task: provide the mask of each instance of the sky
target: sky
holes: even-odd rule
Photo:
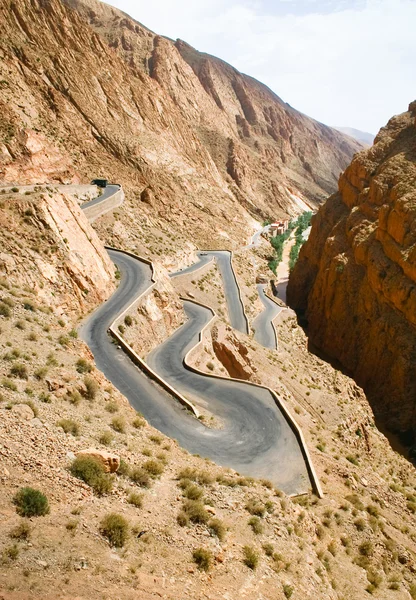
[[[416,99],[416,0],[108,0],[110,4],[124,11],[157,33],[175,39],[180,38],[200,51],[215,55],[269,86],[281,98],[295,108],[328,125],[351,127],[376,134],[392,115],[406,111],[409,103]]]

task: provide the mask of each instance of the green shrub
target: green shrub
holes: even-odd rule
[[[186,498],[194,500],[199,500],[203,495],[203,490],[198,486],[190,482],[190,485],[186,486],[183,492],[183,494]]]
[[[7,378],[3,378],[1,383],[3,387],[10,390],[11,391],[17,391],[17,387],[15,383],[9,379]]]
[[[248,523],[249,525],[252,529],[255,534],[259,534],[263,533],[264,529],[263,525],[260,518],[256,516],[254,516],[249,519]]]
[[[98,439],[99,443],[103,444],[101,445],[109,446],[113,440],[114,438],[113,434],[109,431],[106,431],[102,433]]]
[[[6,562],[8,560],[13,561],[17,559],[19,554],[19,549],[17,545],[13,543],[13,546],[6,547],[2,552],[2,562]]]
[[[129,476],[132,481],[141,487],[145,487],[146,488],[150,487],[151,483],[149,473],[144,470],[143,468],[139,467],[134,467],[131,471]]]
[[[245,509],[251,514],[255,516],[263,517],[265,515],[266,509],[264,505],[259,501],[255,499],[250,499],[247,503]]]
[[[105,406],[105,410],[110,413],[112,414],[116,413],[119,409],[119,408],[116,402],[112,401],[109,401]]]
[[[180,511],[177,516],[177,521],[179,525],[183,527],[189,524],[189,518],[187,514],[185,512],[181,511]]]
[[[60,335],[58,339],[58,343],[64,347],[67,347],[70,341],[69,337],[64,335]]]
[[[43,380],[45,377],[48,371],[47,367],[39,367],[34,373],[35,378],[39,380]]]
[[[291,585],[287,584],[283,584],[283,590],[285,597],[286,598],[290,599],[294,591],[294,589]]]
[[[79,358],[76,363],[76,371],[81,374],[89,373],[91,372],[93,367],[92,366],[90,362],[83,358]]]
[[[144,427],[146,424],[145,418],[137,416],[139,417],[135,417],[132,422],[133,427],[138,428],[136,429]]]
[[[133,323],[133,320],[131,316],[130,315],[126,315],[126,318],[125,316],[124,321],[125,325],[130,327]]]
[[[274,548],[273,544],[269,543],[265,543],[264,545],[263,543],[263,549],[266,555],[266,556],[271,557],[274,555]]]
[[[255,548],[251,547],[252,546],[245,545],[243,548],[243,561],[246,566],[253,570],[255,570],[258,565],[259,559],[259,555]]]
[[[220,542],[224,541],[226,533],[226,528],[222,521],[216,518],[215,519],[211,519],[208,524],[209,530],[211,534],[216,536]]]
[[[6,318],[9,318],[11,315],[11,311],[8,305],[3,302],[5,301],[0,301],[0,316],[2,316]]]
[[[66,399],[72,404],[76,406],[78,406],[80,403],[82,399],[81,395],[77,390],[73,390],[67,393]]]
[[[208,571],[212,564],[212,552],[206,549],[198,548],[193,551],[193,559],[196,564],[200,570]]]
[[[119,433],[125,433],[126,429],[126,423],[124,418],[120,416],[118,417],[113,417],[112,421],[111,422],[111,426],[113,430]]]
[[[121,515],[114,513],[110,513],[103,518],[100,525],[100,534],[107,538],[111,546],[116,547],[123,547],[128,537],[128,532],[129,528],[127,520]]]
[[[79,424],[75,421],[71,419],[60,419],[62,420],[58,421],[57,425],[62,428],[65,433],[70,433],[74,436],[78,436],[79,434]]]
[[[197,483],[201,485],[208,485],[212,484],[214,480],[212,476],[207,472],[203,471],[199,471],[196,469],[191,467],[187,467],[183,469],[178,473],[178,479],[188,479]]]
[[[28,371],[26,365],[25,365],[21,363],[14,363],[10,370],[10,374],[14,377],[27,380],[28,378]]]
[[[201,502],[193,500],[187,500],[183,505],[183,511],[188,517],[190,521],[194,523],[205,524],[209,521],[209,514],[206,510],[204,506]]]
[[[78,334],[77,330],[73,328],[73,329],[70,330],[69,335],[71,338],[76,339],[78,338]]]
[[[112,480],[109,474],[105,472],[103,465],[97,460],[92,457],[86,456],[79,456],[71,463],[70,470],[71,474],[80,479],[92,487],[92,488],[96,494],[101,495],[110,492],[112,488]]]
[[[162,474],[164,470],[164,466],[160,461],[152,460],[148,460],[150,461],[146,461],[143,465],[143,469],[153,478],[159,477]]]
[[[99,388],[98,384],[92,377],[86,376],[84,379],[84,384],[86,389],[85,393],[85,397],[90,400],[94,400],[98,392]]]
[[[36,306],[31,302],[27,300],[23,303],[24,310],[30,310],[28,311],[35,312],[36,310]]]
[[[128,497],[127,500],[128,502],[138,508],[141,508],[143,504],[143,494],[139,494],[135,492],[131,492]]]
[[[117,474],[121,476],[129,476],[130,472],[130,467],[128,463],[122,458],[121,457],[119,467],[117,471]]]
[[[44,494],[38,490],[30,487],[26,487],[20,489],[14,497],[13,502],[19,515],[26,517],[41,516],[48,514],[50,510],[48,500]]]
[[[358,547],[359,551],[362,556],[367,556],[367,557],[372,555],[374,550],[373,545],[370,541],[365,541]]]

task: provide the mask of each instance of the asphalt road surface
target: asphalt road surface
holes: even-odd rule
[[[283,310],[265,294],[265,288],[268,287],[264,284],[257,284],[257,290],[260,298],[265,308],[254,320],[252,324],[254,331],[254,339],[266,348],[275,349],[277,348],[277,341],[276,332],[272,322],[275,317]]]
[[[233,269],[231,261],[231,253],[228,251],[208,251],[204,252],[198,252],[197,255],[199,260],[191,266],[172,274],[171,277],[176,277],[185,274],[192,273],[211,261],[213,257],[216,261],[222,277],[224,290],[231,326],[241,332],[247,334],[249,333],[248,321],[245,315],[243,305]]]
[[[111,184],[106,186],[106,188],[101,188],[104,190],[102,194],[98,197],[92,200],[81,205],[81,208],[84,209],[93,206],[102,202],[106,200],[121,189],[119,185],[113,185]]]
[[[220,380],[192,372],[183,365],[184,354],[198,341],[199,332],[212,316],[211,311],[190,302],[184,302],[188,321],[150,355],[148,360],[151,367],[184,394],[192,394],[192,401],[197,396],[202,404],[221,419],[225,426],[220,430],[210,429],[189,414],[169,395],[140,371],[108,336],[107,329],[117,315],[151,284],[151,271],[149,266],[121,252],[110,250],[109,254],[121,273],[120,285],[112,297],[91,315],[80,330],[80,335],[93,352],[97,366],[127,398],[132,406],[143,413],[146,419],[159,430],[178,441],[181,446],[192,452],[210,458],[218,464],[230,467],[243,474],[271,480],[276,486],[289,494],[305,492],[311,487],[302,453],[294,433],[267,390],[231,380]]]

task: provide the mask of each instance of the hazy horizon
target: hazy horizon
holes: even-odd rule
[[[416,55],[416,37],[413,32],[416,21],[416,0],[237,0],[233,1],[219,0],[178,0],[174,3],[164,0],[154,0],[151,4],[140,0],[112,0],[107,3],[119,8],[157,33],[175,39],[180,38],[199,50],[216,56],[231,64],[240,71],[257,79],[269,87],[283,100],[298,110],[328,125],[348,127],[375,134],[393,115],[406,111],[408,104],[416,98],[416,78],[414,66]]]

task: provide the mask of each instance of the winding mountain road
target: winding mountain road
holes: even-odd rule
[[[277,335],[273,323],[274,318],[281,312],[282,309],[265,294],[266,284],[257,284],[257,290],[260,298],[265,308],[252,322],[252,327],[254,331],[254,339],[266,348],[276,349],[277,345]]]
[[[110,184],[103,188],[103,193],[99,196],[90,201],[86,202],[81,205],[82,210],[89,208],[107,200],[116,193],[120,190],[120,185]]]
[[[94,312],[80,330],[80,335],[90,348],[94,356],[97,366],[127,398],[133,407],[141,411],[150,423],[165,434],[176,439],[182,447],[211,459],[218,464],[231,467],[243,474],[270,479],[274,484],[288,494],[303,493],[311,486],[304,458],[296,436],[268,390],[239,381],[218,379],[194,372],[185,366],[183,360],[186,352],[198,342],[200,331],[213,316],[210,310],[190,302],[183,303],[188,319],[171,337],[148,356],[148,364],[162,377],[181,392],[198,396],[207,408],[222,419],[225,428],[219,430],[211,429],[190,415],[162,389],[145,376],[113,342],[106,332],[112,322],[128,305],[151,285],[151,270],[148,265],[135,258],[121,252],[109,250],[109,256],[116,263],[121,274],[120,286],[107,302]]]
[[[199,260],[192,265],[180,271],[171,274],[170,277],[176,277],[193,272],[200,269],[214,259],[215,259],[222,277],[224,290],[231,326],[241,332],[247,334],[249,333],[249,327],[247,318],[245,314],[240,292],[232,265],[232,256],[230,251],[206,251],[204,252],[198,252],[197,256]]]

